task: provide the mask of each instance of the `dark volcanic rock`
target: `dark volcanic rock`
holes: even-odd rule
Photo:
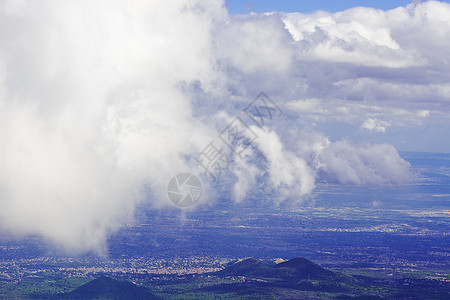
[[[304,258],[299,257],[274,265],[270,265],[265,263],[260,260],[253,258],[246,259],[236,263],[216,273],[216,275],[223,276],[243,276],[250,277],[273,278],[289,280],[316,279],[325,280],[341,278],[341,274],[328,270]]]
[[[130,282],[125,282],[119,281],[106,277],[100,277],[81,286],[69,293],[62,295],[61,298],[70,299],[160,299],[151,293],[148,289],[137,286]]]

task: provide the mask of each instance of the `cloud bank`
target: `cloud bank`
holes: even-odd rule
[[[92,249],[100,252],[104,250],[106,234],[132,217],[134,206],[149,196],[143,194],[144,188],[151,191],[155,206],[168,200],[164,190],[170,177],[179,170],[189,169],[182,154],[198,151],[211,135],[211,130],[193,117],[193,105],[177,86],[179,82],[199,81],[206,86],[212,84],[215,78],[211,42],[212,23],[226,15],[221,4],[198,1],[154,1],[150,2],[136,1],[22,1],[2,2],[0,17],[0,208],[1,227],[19,234],[41,234],[73,251]]]
[[[239,157],[227,152],[233,159],[229,171],[235,179],[232,196],[240,202],[261,181],[277,193],[277,202],[289,199],[301,202],[303,196],[313,193],[317,180],[349,184],[398,184],[410,181],[412,177],[409,164],[400,158],[395,147],[387,143],[372,143],[371,138],[378,134],[388,139],[390,131],[426,126],[431,119],[448,127],[449,81],[450,5],[434,1],[384,11],[367,8],[357,8],[333,14],[326,12],[229,16],[222,1],[191,0],[167,1],[117,1],[39,1],[5,1],[0,4],[0,226],[4,230],[19,234],[38,234],[74,252],[90,250],[101,252],[106,248],[106,237],[122,223],[131,220],[136,206],[143,203],[156,207],[169,206],[165,188],[171,177],[181,172],[201,172],[189,158],[199,154],[247,104],[263,90],[283,109],[283,115],[265,126],[248,125],[259,138]]]

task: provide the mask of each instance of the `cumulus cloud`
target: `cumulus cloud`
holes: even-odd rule
[[[384,22],[384,12],[379,10],[366,8],[356,8],[341,13],[333,14],[320,11],[315,14],[306,16],[298,13],[287,14],[284,19],[287,28],[292,35],[294,40],[298,43],[299,49],[297,55],[299,59],[303,59],[355,64],[368,66],[405,67],[421,64],[413,54],[401,49],[399,44],[392,38],[390,29]]]
[[[395,184],[407,182],[413,179],[412,174],[410,170],[411,166],[399,156],[397,150],[391,145],[386,144],[364,145],[353,145],[345,141],[340,141],[331,144],[320,153],[318,158],[321,163],[321,168],[319,169],[328,180],[346,184]]]
[[[389,122],[382,121],[375,118],[371,118],[364,121],[364,122],[361,126],[362,129],[365,129],[369,131],[384,132],[382,133],[386,132],[386,128],[390,126]]]
[[[270,83],[254,76],[248,81],[237,75],[241,86],[266,86],[286,100],[292,116],[297,115],[301,122],[329,130],[334,140],[342,138],[341,134],[331,132],[343,124],[348,128],[359,128],[368,118],[388,121],[391,127],[402,131],[403,139],[386,134],[383,140],[405,149],[449,152],[450,142],[436,140],[425,145],[418,141],[428,138],[424,135],[418,138],[419,127],[432,127],[443,135],[449,128],[448,120],[449,112],[448,82],[450,78],[449,57],[447,51],[450,32],[448,24],[449,4],[436,1],[413,2],[406,6],[387,11],[360,7],[336,13],[320,11],[312,14],[292,13],[269,14],[278,16],[285,23],[285,30],[291,34],[292,40],[286,47],[291,47],[294,51],[292,62],[288,71],[289,76],[269,74]],[[271,84],[290,88],[276,90]],[[250,20],[254,17],[250,15],[246,18]]]
[[[388,11],[358,8],[336,13],[319,12],[307,15],[299,13],[278,13],[229,16],[222,1],[196,0],[159,1],[87,1],[65,2],[49,1],[3,1],[0,5],[0,223],[1,229],[20,234],[38,234],[73,251],[104,250],[107,236],[121,223],[132,219],[135,207],[142,202],[159,208],[169,205],[165,189],[170,178],[180,172],[200,173],[199,168],[189,159],[204,149],[237,114],[263,89],[283,109],[283,114],[265,126],[247,125],[258,137],[240,156],[227,152],[233,158],[228,171],[235,180],[231,197],[240,202],[261,182],[275,193],[278,202],[290,199],[298,201],[313,192],[318,180],[350,184],[400,184],[412,179],[410,165],[400,158],[395,147],[386,143],[369,144],[364,139],[352,142],[344,135],[352,131],[364,134],[365,129],[389,139],[387,128],[408,128],[448,120],[450,74],[448,64],[450,5],[434,1],[413,4]],[[344,125],[347,132],[335,132]]]
[[[334,113],[329,107],[336,107],[338,103],[343,110],[357,111],[355,116],[346,120],[350,125],[359,126],[368,118],[389,119],[394,124],[402,125],[427,123],[429,116],[434,116],[433,122],[445,123],[449,110],[448,85],[450,74],[448,65],[449,57],[447,51],[450,32],[448,24],[449,4],[436,1],[421,2],[387,11],[360,7],[336,13],[320,11],[312,14],[288,13],[251,14],[231,18],[227,25],[222,27],[216,37],[218,45],[229,45],[219,51],[222,61],[235,61],[226,67],[228,89],[234,95],[244,95],[250,98],[258,92],[255,87],[263,87],[268,94],[280,96],[284,100],[295,101],[299,99],[309,105],[315,104],[314,115],[329,112],[332,121]],[[370,116],[368,110],[376,111]],[[279,19],[285,25],[280,27]],[[397,114],[402,109],[405,113]],[[256,34],[242,34],[250,32]]]
[[[301,197],[310,193],[315,187],[314,173],[313,169],[309,167],[305,158],[296,155],[285,148],[278,135],[274,132],[261,129],[253,126],[253,130],[257,133],[259,137],[256,142],[259,148],[267,161],[268,184],[277,192],[279,200],[292,199],[301,200]]]
[[[131,218],[135,205],[149,196],[143,194],[144,187],[152,192],[153,205],[166,204],[164,190],[173,172],[191,169],[182,156],[199,150],[211,134],[212,130],[193,118],[193,108],[188,97],[177,88],[177,83],[197,81],[208,87],[214,80],[214,67],[212,55],[211,34],[212,23],[226,15],[220,2],[194,1],[154,1],[150,2],[132,1],[67,2],[55,1],[3,1],[0,11],[0,199],[0,223],[3,229],[22,234],[41,234],[73,251],[91,249],[102,252],[107,234],[122,222]]]
[[[254,14],[249,18],[245,16],[237,16],[227,25],[216,31],[217,37],[216,36],[218,54],[222,56],[223,62],[227,68],[236,68],[246,73],[265,72],[283,73],[287,71],[292,61],[293,52],[291,47],[286,47],[291,41],[291,37],[289,33],[284,30],[284,22],[276,15],[267,14],[265,15],[258,15]]]

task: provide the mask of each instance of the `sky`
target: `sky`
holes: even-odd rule
[[[318,0],[314,1],[290,0],[267,0],[259,1],[255,0],[251,1],[239,0],[226,0],[226,7],[231,14],[246,14],[251,12],[260,13],[276,11],[310,13],[320,10],[331,12],[336,12],[359,6],[375,8],[384,10],[388,10],[407,5],[415,1],[409,0],[342,0],[338,1],[334,0]],[[444,2],[450,2],[450,1],[441,1]]]
[[[401,151],[450,152],[450,4],[437,1],[415,2],[388,11],[365,7],[342,9],[323,4],[319,12],[281,12],[261,14],[232,14],[222,0],[89,1],[23,1],[0,2],[0,229],[18,236],[37,235],[71,252],[94,251],[105,254],[107,237],[125,223],[132,222],[136,211],[142,207],[174,208],[167,195],[167,185],[175,175],[185,172],[196,174],[206,183],[210,179],[196,160],[212,142],[229,158],[226,173],[232,184],[230,198],[237,202],[242,201],[261,184],[272,192],[274,204],[290,201],[300,206],[313,193],[320,182],[373,186],[407,184],[414,180],[416,172],[401,156]],[[251,140],[251,147],[230,148],[224,139],[226,131],[237,119],[242,121],[242,140]],[[253,122],[257,112],[252,103],[276,105],[278,114],[263,124]],[[201,205],[213,205],[217,196],[213,185],[204,184]],[[271,101],[253,102],[262,91]]]

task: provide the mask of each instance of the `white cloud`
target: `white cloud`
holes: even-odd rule
[[[242,159],[235,159],[231,165],[231,169],[233,173],[237,178],[237,180],[234,184],[233,189],[233,198],[236,202],[240,202],[244,200],[252,189],[257,185],[257,177],[261,174],[262,170],[256,166],[248,162],[254,154],[250,148],[242,154]]]
[[[388,22],[384,11],[366,8],[357,8],[334,14],[321,11],[311,15],[305,15],[297,13],[286,14],[283,20],[287,28],[299,46],[297,54],[300,60],[314,60],[352,63],[369,66],[406,67],[424,63],[412,54],[402,50],[397,42],[392,37]]]
[[[267,131],[258,127],[254,126],[252,128],[258,136],[256,143],[268,162],[267,171],[269,175],[268,183],[278,194],[278,200],[283,201],[287,199],[293,199],[297,201],[302,201],[302,197],[310,193],[315,188],[314,170],[309,167],[305,159],[286,149],[279,137],[274,131]]]
[[[321,172],[323,172],[323,176],[329,180],[346,184],[395,184],[407,182],[412,180],[412,174],[410,170],[410,164],[406,162],[398,155],[397,151],[393,146],[385,144],[365,145],[353,145],[345,141],[340,141],[331,144],[319,154],[318,159],[322,165]]]
[[[361,126],[362,129],[365,129],[369,131],[382,132],[386,132],[386,128],[390,126],[389,122],[382,121],[375,118],[372,118],[365,120],[363,124]]]
[[[131,219],[135,205],[148,196],[140,194],[146,185],[152,192],[152,205],[167,205],[165,190],[171,175],[191,169],[182,155],[200,151],[200,147],[209,140],[212,130],[193,118],[193,108],[188,97],[177,88],[177,83],[199,81],[206,87],[215,80],[211,38],[212,21],[227,16],[220,2],[198,1],[160,1],[144,2],[126,1],[72,2],[50,1],[27,1],[20,5],[5,2],[0,10],[0,165],[0,225],[3,229],[22,234],[40,234],[74,252],[89,249],[103,251],[107,234],[122,222]]]
[[[344,102],[341,108],[363,106],[381,107],[385,113],[396,110],[406,110],[410,112],[402,119],[395,117],[395,123],[422,123],[425,117],[414,112],[425,111],[436,114],[449,111],[448,82],[450,78],[448,52],[450,31],[446,12],[450,10],[450,4],[433,1],[427,1],[387,11],[361,7],[333,14],[321,11],[313,14],[287,13],[275,13],[263,15],[253,14],[232,19],[215,34],[215,43],[220,46],[221,69],[225,71],[229,91],[235,95],[252,97],[259,92],[255,86],[284,100],[301,99],[316,99],[307,101],[302,105],[322,102],[320,114],[324,113],[337,102]],[[365,115],[352,121],[359,125],[366,119],[374,116]],[[277,19],[285,23],[283,27]],[[300,109],[298,102],[296,110]]]
[[[329,112],[325,107],[324,109],[323,102],[319,99],[307,99],[303,100],[298,100],[287,103],[287,106],[291,109],[295,110],[299,112],[313,114],[329,114]]]
[[[279,73],[286,72],[292,62],[293,54],[291,47],[285,47],[291,41],[289,33],[284,30],[284,24],[277,15],[253,15],[249,18],[239,16],[235,17],[228,22],[227,26],[223,27],[216,32],[217,51],[227,68],[232,67],[246,73],[264,72],[265,73],[272,72]]]

